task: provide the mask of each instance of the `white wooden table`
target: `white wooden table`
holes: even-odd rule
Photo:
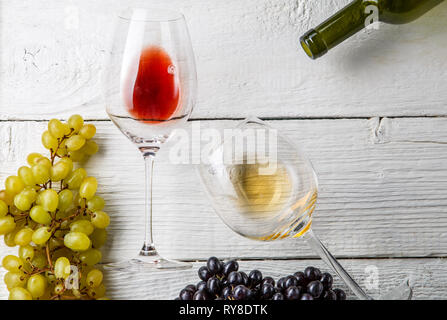
[[[348,0],[307,1],[303,0],[229,0],[225,1],[191,0],[152,0],[150,4],[163,5],[183,11],[187,17],[197,60],[200,91],[193,118],[203,126],[232,127],[242,118],[253,115],[264,118],[300,145],[311,159],[319,176],[320,196],[314,218],[314,229],[331,251],[372,295],[378,295],[409,277],[414,286],[414,299],[447,298],[447,264],[443,259],[447,253],[447,47],[447,2],[414,23],[401,26],[380,25],[380,29],[362,32],[320,60],[311,62],[298,47],[298,39],[301,34],[344,5]],[[98,177],[100,192],[107,202],[107,210],[112,218],[108,243],[104,250],[104,261],[115,261],[132,257],[141,246],[144,196],[143,164],[139,153],[113,125],[105,114],[100,81],[108,46],[111,18],[118,7],[118,0],[78,1],[35,0],[1,0],[0,119],[0,182],[18,169],[29,152],[40,151],[40,135],[50,118],[66,119],[70,114],[79,113],[97,126],[101,151],[86,164],[89,173]],[[155,240],[159,250],[165,257],[197,261],[191,271],[157,272],[146,275],[107,273],[108,296],[121,299],[173,298],[184,285],[197,281],[196,271],[207,257],[239,258],[243,269],[260,268],[264,273],[277,277],[314,265],[327,269],[301,241],[293,239],[269,243],[251,241],[234,234],[217,218],[203,192],[193,167],[168,163],[167,150],[161,150],[156,167],[154,218]],[[17,251],[0,244],[0,256]],[[0,298],[8,298],[5,286],[0,284]],[[378,274],[378,287],[371,280],[374,273]]]

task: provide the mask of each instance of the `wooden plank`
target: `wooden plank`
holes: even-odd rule
[[[378,297],[401,283],[408,278],[413,288],[413,299],[445,299],[447,295],[447,289],[444,284],[447,271],[447,265],[444,259],[349,259],[340,261],[358,283],[373,297]],[[147,273],[130,274],[125,272],[109,271],[105,273],[107,296],[113,299],[174,299],[182,288],[189,284],[194,284],[198,282],[197,270],[205,262],[195,262],[192,269],[179,271],[154,271]],[[271,276],[277,279],[301,270],[310,265],[318,267],[323,271],[330,271],[320,260],[268,260],[266,261],[240,261],[240,270],[247,271],[258,269],[266,276]],[[337,276],[334,280],[334,287],[341,288],[347,290],[345,286]],[[6,299],[8,295],[3,283],[0,287],[0,299]],[[348,299],[356,299],[348,290]],[[3,279],[4,270],[0,270],[0,275]]]
[[[341,257],[422,257],[447,255],[447,240],[445,230],[447,223],[447,173],[446,168],[447,148],[440,142],[446,135],[446,119],[375,119],[368,120],[298,120],[269,122],[302,147],[312,161],[319,176],[320,191],[317,209],[314,216],[314,230],[335,255]],[[205,258],[211,255],[246,258],[282,258],[313,257],[314,255],[300,239],[263,243],[245,239],[231,232],[220,220],[214,212],[200,185],[194,166],[170,164],[168,147],[160,152],[156,165],[154,198],[154,225],[155,241],[160,252],[167,257],[191,260]],[[106,209],[112,217],[109,242],[104,251],[104,261],[115,261],[132,257],[142,245],[144,197],[143,162],[136,148],[109,122],[95,122],[98,128],[97,139],[102,151],[86,164],[89,173],[99,178],[99,192],[107,201]],[[41,151],[39,136],[46,126],[45,122],[17,122],[0,122],[0,182],[25,162],[25,155],[33,151]],[[228,128],[235,126],[236,121],[201,121],[201,127]]]
[[[445,103],[447,95],[446,69],[447,39],[444,32],[447,15],[447,2],[442,4],[414,23],[400,26],[380,25],[380,29],[361,32],[319,61],[309,60],[298,46],[298,37],[346,4],[349,0],[300,1],[278,0],[231,0],[219,3],[202,0],[186,1],[178,0],[153,0],[150,5],[168,7],[184,11],[188,21],[196,55],[200,89],[194,118],[244,117],[248,115],[267,117],[345,117],[446,115]],[[119,0],[79,1],[68,4],[55,0],[1,1],[1,36],[0,119],[46,119],[66,116],[74,112],[82,113],[91,119],[106,119],[102,95],[103,89],[101,75],[110,71],[105,59],[110,49],[111,23],[120,6]]]
[[[439,259],[401,259],[379,260],[370,259],[362,260],[340,260],[343,265],[366,291],[370,295],[376,298],[399,285],[408,278],[413,289],[413,299],[445,299],[447,295],[447,290],[441,279],[447,268],[446,261]],[[184,271],[162,272],[158,274],[134,275],[118,272],[111,272],[107,274],[109,291],[110,296],[116,299],[173,299],[183,287],[190,283],[194,284],[198,282],[197,271],[203,263],[195,263],[192,270]],[[270,261],[240,261],[241,270],[249,271],[258,268],[263,274],[272,276],[276,279],[302,270],[309,265],[316,266],[325,271],[329,271],[328,267],[319,260],[286,260]],[[347,291],[350,299],[356,299],[337,276],[335,282],[335,287],[341,288]]]

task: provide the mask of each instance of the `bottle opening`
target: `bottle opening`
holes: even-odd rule
[[[300,41],[302,47],[305,52],[310,58],[314,59],[312,52],[308,46],[302,38]]]
[[[328,47],[319,33],[315,29],[311,29],[305,34],[300,38],[300,42],[303,49],[308,56],[312,59],[316,59],[322,56],[328,52]]]

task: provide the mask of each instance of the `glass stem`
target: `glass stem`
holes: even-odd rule
[[[157,253],[154,245],[152,227],[152,204],[153,200],[152,197],[153,177],[153,173],[155,156],[155,152],[145,151],[143,155],[145,162],[145,237],[144,244],[139,255],[148,256],[156,255]]]
[[[325,263],[329,265],[334,272],[338,275],[360,300],[372,300],[372,298],[366,294],[363,290],[352,278],[336,259],[332,255],[313,232],[314,231],[310,230],[304,234],[303,237],[311,248],[318,254]]]

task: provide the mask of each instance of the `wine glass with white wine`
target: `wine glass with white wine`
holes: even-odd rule
[[[222,220],[235,232],[247,238],[262,241],[271,241],[291,237],[304,239],[310,246],[332,269],[346,284],[359,299],[371,299],[324,246],[311,229],[312,217],[316,204],[318,192],[317,178],[311,163],[297,147],[273,128],[257,118],[248,118],[235,128],[231,135],[224,135],[231,138],[212,149],[207,157],[198,168],[198,172],[213,207]],[[408,285],[403,285],[379,298],[390,299],[408,299],[412,293]]]

